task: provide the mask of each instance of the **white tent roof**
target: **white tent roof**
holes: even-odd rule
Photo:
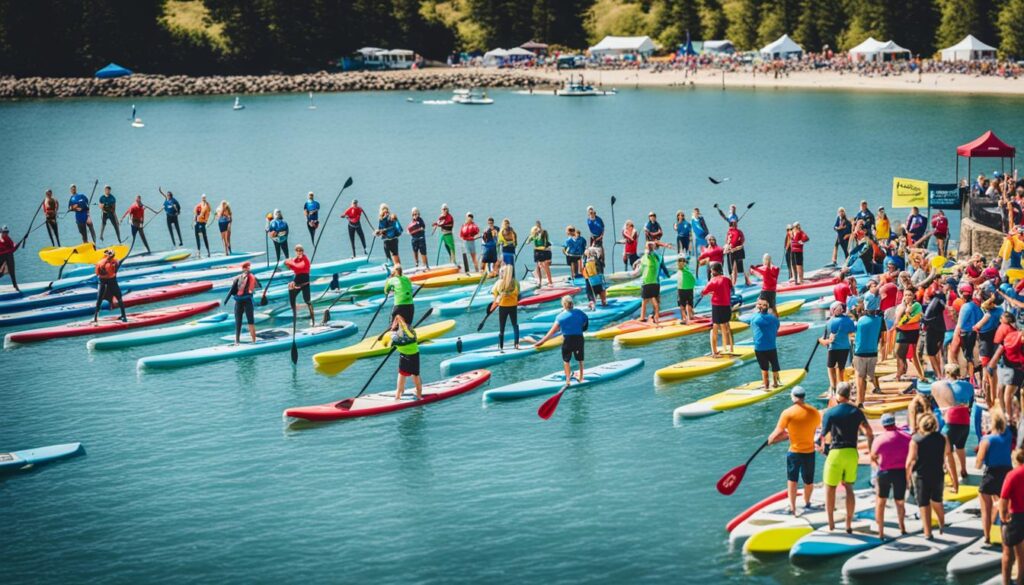
[[[887,44],[870,37],[848,51],[852,54],[874,54],[882,52],[882,48]]]
[[[883,42],[870,37],[855,47],[849,50],[849,54],[860,56],[869,59],[874,59],[882,57],[885,55],[908,54],[911,52],[892,41]]]
[[[506,51],[507,56],[527,56],[532,57],[536,56],[535,53],[520,47],[516,47]]]
[[[995,56],[996,48],[982,42],[972,35],[967,35],[963,40],[952,46],[941,50],[941,57],[943,61],[968,60],[972,60],[984,58],[991,58]]]
[[[502,48],[497,48],[492,50],[485,53],[484,56],[485,59],[492,58],[503,58],[508,56],[510,53]]]
[[[606,36],[596,45],[589,48],[592,53],[624,53],[628,52],[649,53],[655,51],[655,45],[649,36],[626,37]]]
[[[762,55],[773,56],[778,55],[785,56],[790,54],[803,53],[803,49],[794,41],[787,34],[783,34],[780,38],[764,47],[761,50]]]
[[[882,52],[887,53],[910,53],[910,51],[891,40],[884,43],[882,48]]]

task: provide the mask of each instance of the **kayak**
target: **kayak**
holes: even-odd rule
[[[804,369],[789,369],[779,372],[781,385],[767,390],[762,390],[762,380],[753,381],[712,395],[692,403],[676,408],[673,414],[674,423],[678,424],[682,418],[697,418],[717,414],[721,412],[746,406],[763,401],[791,388],[803,380],[807,373]]]
[[[132,268],[155,266],[181,261],[190,257],[192,253],[191,249],[179,248],[171,250],[154,252],[149,254],[141,253],[137,253],[127,257],[120,263],[125,270]],[[80,266],[66,272],[67,276],[76,276],[93,272],[93,268],[88,266]],[[161,267],[161,269],[167,269],[167,267]]]
[[[774,504],[787,498],[788,494],[787,490],[785,489],[768,496],[752,505],[729,521],[726,525],[726,531],[730,532],[738,525],[757,512],[769,505]]]
[[[85,243],[70,247],[44,247],[38,253],[40,260],[52,266],[60,267],[69,264],[97,264],[104,256],[106,251],[113,251],[116,259],[121,260],[127,256],[130,248],[128,244],[119,244],[100,249],[97,249],[94,243]]]
[[[504,362],[528,357],[560,346],[563,340],[562,336],[558,335],[549,340],[539,348],[534,348],[533,344],[541,338],[530,336],[521,337],[519,350],[508,346],[503,352],[496,345],[486,348],[467,352],[441,362],[440,367],[442,374],[456,374]]]
[[[801,310],[804,304],[803,300],[797,299],[799,300],[792,300],[780,303],[776,306],[778,317],[783,317],[791,315]],[[756,310],[739,315],[739,320],[748,324],[757,313]]]
[[[319,422],[378,415],[424,405],[454,397],[473,390],[487,382],[492,374],[486,370],[477,370],[423,385],[422,399],[416,400],[415,389],[407,387],[400,400],[396,400],[394,389],[315,406],[298,407],[286,409],[283,414],[286,423],[290,424],[301,420]]]
[[[697,318],[689,324],[670,321],[666,325],[647,328],[620,335],[614,338],[616,343],[623,346],[630,346],[643,345],[655,342],[694,334],[709,331],[712,326],[709,318]],[[749,328],[748,324],[737,321],[729,321],[729,328],[734,333],[741,332]]]
[[[436,314],[442,317],[456,316],[477,309],[486,308],[493,302],[494,298],[489,288],[481,287],[470,307],[470,299],[477,285],[470,285],[471,289],[468,293],[460,294],[457,298],[444,302],[439,302],[433,305]],[[525,296],[532,292],[538,287],[534,282],[520,282],[520,307]],[[464,290],[461,288],[453,290]]]
[[[499,337],[499,331],[488,331],[490,332],[472,333],[453,337],[439,338],[427,341],[419,345],[420,353],[424,355],[441,354],[474,350],[496,344]],[[523,323],[519,326],[521,338],[533,335],[542,335],[550,329],[550,325],[544,324]],[[511,347],[514,339],[511,325],[506,325],[505,340],[507,346]]]
[[[31,466],[73,456],[85,452],[80,442],[54,445],[32,449],[0,453],[0,472],[13,471],[27,468]]]
[[[292,344],[292,329],[288,327],[267,329],[257,332],[257,341],[253,344],[247,335],[242,337],[242,342],[235,346],[233,335],[221,339],[229,343],[219,345],[172,353],[140,358],[137,363],[139,371],[147,369],[165,369],[183,367],[223,360],[289,350]],[[319,326],[297,330],[294,339],[296,347],[306,347],[354,335],[359,329],[353,322],[338,321]]]
[[[184,319],[213,309],[219,306],[218,301],[207,301],[167,307],[136,313],[127,313],[127,322],[122,322],[119,316],[108,316],[100,318],[96,324],[91,321],[84,321],[49,327],[8,333],[5,338],[5,346],[12,343],[28,343],[60,338],[84,336],[147,327]]]
[[[565,296],[574,296],[583,290],[578,287],[557,287],[547,287],[536,289],[533,294],[520,299],[519,306],[524,307],[545,303],[558,300]]]
[[[355,344],[339,349],[317,353],[313,357],[314,363],[318,366],[326,366],[348,364],[357,359],[384,355],[389,352],[391,341],[390,335],[385,335],[378,341],[376,335],[368,335],[365,339]],[[447,320],[424,325],[414,329],[419,342],[423,342],[440,337],[454,328],[456,324],[454,320]]]
[[[842,570],[844,576],[859,576],[883,573],[914,565],[918,565],[954,552],[967,546],[982,535],[981,525],[973,526],[968,522],[980,514],[980,502],[974,501],[963,505],[947,513],[946,518],[947,525],[941,534],[933,528],[932,539],[925,538],[923,534],[911,534],[897,538],[848,559],[843,565]]]
[[[486,276],[486,272],[472,272],[468,273],[462,272],[435,276],[421,280],[421,285],[425,288],[441,288],[455,286],[461,286],[469,284],[479,284]]]
[[[579,307],[588,317],[590,323],[599,323],[614,320],[633,313],[639,309],[642,301],[638,298],[628,297],[620,297],[607,300],[607,305],[601,306],[598,302],[593,309],[585,306]],[[560,308],[541,311],[530,318],[531,322],[545,323],[552,324],[557,316],[563,310]]]
[[[484,402],[509,400],[555,394],[567,383],[563,369],[543,377],[522,381],[485,391],[482,398]],[[625,360],[605,363],[594,367],[585,369],[583,382],[575,381],[570,384],[572,388],[586,387],[611,381],[622,377],[643,367],[644,359],[634,358]],[[578,373],[574,371],[573,376]]]
[[[182,325],[156,329],[139,331],[91,339],[87,342],[87,349],[92,350],[105,350],[122,349],[145,345],[160,343],[199,335],[210,332],[233,328],[235,324],[234,315],[222,312],[198,319]],[[256,324],[264,322],[271,317],[266,313],[254,313],[254,320]],[[243,320],[243,334],[248,336],[248,331]]]
[[[733,346],[735,351],[731,353],[721,352],[717,358],[709,354],[674,364],[657,370],[655,375],[658,379],[666,381],[689,379],[713,373],[749,362],[754,356],[754,348],[750,345],[738,345]]]
[[[35,309],[0,315],[0,327],[6,327],[34,323],[66,319],[86,315],[92,315],[95,309],[95,301],[75,303]],[[210,282],[196,282],[151,289],[142,291],[124,293],[123,298],[125,307],[157,302],[209,291],[214,284]],[[115,310],[108,301],[104,301],[101,309],[109,311]]]

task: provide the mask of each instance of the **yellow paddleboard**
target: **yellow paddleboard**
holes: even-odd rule
[[[801,310],[806,300],[792,300],[790,301],[784,302],[777,305],[777,312],[779,317],[789,316]]]
[[[662,380],[680,380],[693,378],[717,372],[742,363],[754,357],[754,350],[752,345],[736,345],[732,354],[721,352],[717,358],[713,358],[710,354],[688,360],[662,368],[656,371],[656,377]]]
[[[678,408],[674,412],[674,421],[683,418],[697,418],[714,414],[724,411],[742,407],[765,400],[791,388],[803,380],[807,372],[802,369],[789,369],[780,371],[781,384],[778,388],[763,389],[761,380],[753,381],[718,393]]]
[[[978,496],[979,490],[979,486],[964,485],[960,484],[958,492],[954,492],[947,486],[944,492],[943,497],[944,501],[948,501],[965,503],[973,499]]]
[[[744,551],[751,554],[771,554],[788,553],[797,541],[815,530],[808,524],[801,526],[791,526],[771,528],[757,532],[744,543]]]
[[[615,337],[615,341],[621,345],[628,346],[642,345],[654,342],[708,331],[711,327],[711,323],[692,323],[688,325],[676,321],[674,325],[663,326],[622,334]],[[737,321],[730,321],[730,330],[734,333],[750,328],[748,324]]]
[[[461,273],[442,275],[429,278],[421,281],[419,284],[425,288],[438,288],[458,286],[478,283],[485,277],[485,273],[481,272],[474,272],[472,273]]]
[[[106,250],[113,250],[116,258],[120,260],[126,257],[129,249],[129,245],[121,244],[97,250],[92,242],[72,247],[50,247],[40,250],[39,257],[42,261],[52,266],[62,266],[66,264],[95,264],[102,259]]]
[[[867,405],[863,409],[865,416],[869,418],[878,418],[887,413],[896,412],[906,410],[913,396],[908,395],[906,401],[895,401],[872,404]]]
[[[349,363],[355,360],[363,358],[384,355],[390,350],[390,336],[386,335],[378,342],[374,343],[377,337],[372,335],[353,345],[339,349],[317,353],[313,357],[314,363],[318,366],[322,366],[343,363]],[[454,328],[456,324],[456,320],[446,320],[419,327],[415,330],[417,337],[420,342],[440,337]]]

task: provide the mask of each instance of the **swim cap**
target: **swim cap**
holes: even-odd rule
[[[881,423],[883,427],[888,427],[896,425],[896,421],[894,413],[884,413],[881,417]]]
[[[801,386],[795,386],[791,391],[791,398],[795,400],[798,399],[802,400],[806,397],[806,393],[805,389]]]

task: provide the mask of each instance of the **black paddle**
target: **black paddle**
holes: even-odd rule
[[[365,214],[362,214],[362,218],[366,221],[368,226],[373,234],[373,237],[371,241],[371,245],[367,254],[368,259],[372,253],[376,240],[378,236],[376,228],[373,227],[368,218]]]
[[[297,305],[293,303],[292,308],[293,315],[292,322],[292,340],[290,354],[293,365],[297,364],[298,356],[298,352],[296,340]]]
[[[524,248],[527,242],[528,241],[524,240],[517,251],[514,257],[513,267],[517,261],[520,254]]]
[[[272,273],[270,278],[265,286],[260,299],[259,304],[261,306],[266,306],[268,303],[267,296],[268,290],[281,264],[280,260],[278,260]]]
[[[486,321],[489,317],[496,309],[497,305],[493,301],[488,307],[485,315],[481,321],[478,325],[476,331],[479,332],[481,331]],[[524,269],[523,278],[528,274],[529,274],[530,270],[528,266],[524,265]]]
[[[365,339],[375,320],[385,305],[390,295],[390,291],[386,291],[384,297],[364,331],[364,333],[360,340],[361,342]]]
[[[749,211],[756,203],[756,201],[748,204],[745,211],[740,215],[737,221],[737,223],[742,220]]]
[[[20,241],[18,245],[19,248],[23,246],[27,241],[27,239],[33,230],[33,226],[36,220],[38,215],[42,208],[42,205],[39,205],[30,223],[28,230]]]
[[[309,261],[312,263],[314,259],[318,248],[319,242],[321,240],[327,224],[332,216],[334,208],[345,190],[353,184],[353,180],[351,175],[346,181],[336,197],[329,210],[323,225],[320,229],[320,232],[314,245],[313,253]]]
[[[708,179],[711,183],[716,185],[729,181],[730,179],[729,177],[725,177],[721,179],[716,179],[712,177],[709,176]]]
[[[51,290],[55,282],[61,279],[63,271],[66,266],[70,260],[78,251],[76,246],[72,248],[72,252],[68,256],[61,266],[59,270],[58,274],[55,280],[50,282],[44,290]]]
[[[369,349],[373,349],[377,343],[381,340],[383,336],[389,329],[386,329],[382,334],[377,337],[371,345]],[[414,298],[423,288],[422,284],[414,291],[412,297]],[[385,297],[384,301],[382,301],[381,307],[378,307],[378,313],[380,309],[386,302],[387,298]],[[428,314],[432,313],[432,308],[426,313]],[[422,323],[422,322],[426,315],[417,323]],[[368,324],[367,331],[368,331],[372,322],[372,320],[369,326]],[[388,327],[390,328],[390,322]],[[364,337],[366,335],[364,332]]]
[[[390,357],[397,350],[397,346],[392,348],[374,371],[357,395],[350,400],[354,400],[363,394],[374,378],[379,372]],[[432,314],[433,308],[431,307],[426,312],[412,327],[413,331],[426,319]],[[385,333],[390,332],[390,328],[384,332]],[[380,336],[383,337],[383,333]]]
[[[617,229],[617,224],[615,220],[614,207],[617,200],[613,194],[610,199],[611,204],[612,230]],[[612,262],[611,260],[612,268],[612,272],[615,272],[614,262],[615,258],[615,247],[618,243],[617,239],[613,238],[612,253]]]

